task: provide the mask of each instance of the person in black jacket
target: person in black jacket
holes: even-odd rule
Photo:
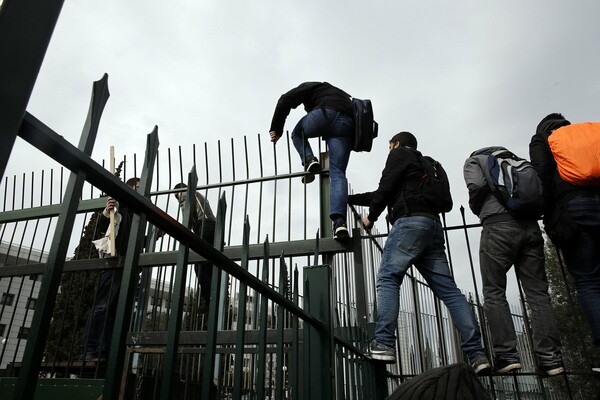
[[[548,138],[555,129],[571,124],[560,113],[554,113],[548,115],[540,121],[532,138],[529,146],[531,161],[542,181],[545,198],[545,209],[543,219],[545,230],[557,248],[561,250],[567,267],[572,275],[582,309],[591,329],[593,342],[597,352],[592,367],[593,372],[600,372],[600,203],[600,187],[574,186],[562,179],[548,143]]]
[[[434,294],[442,300],[447,307],[454,322],[461,335],[461,345],[476,373],[481,374],[490,370],[491,366],[482,346],[480,328],[466,299],[458,288],[450,271],[445,251],[444,234],[439,215],[424,199],[419,184],[424,172],[418,158],[420,154],[417,150],[417,139],[409,132],[399,132],[389,142],[390,151],[378,187],[376,191],[349,196],[349,204],[369,206],[369,214],[363,221],[365,228],[370,229],[387,206],[389,222],[393,225],[386,240],[376,283],[377,291],[377,317],[374,340],[370,343],[370,354],[375,359],[392,363],[396,361],[395,344],[399,305],[399,291],[404,277],[411,265],[415,266],[428,283]]]
[[[195,196],[195,213],[192,214],[192,230],[203,239],[214,246],[214,242],[216,223],[216,219],[214,215],[209,202],[202,194],[196,191]],[[213,266],[211,262],[206,261],[194,265],[194,269],[200,286],[200,303],[198,309],[198,313],[207,313],[210,297]],[[187,191],[173,193],[175,197],[178,200],[182,213],[185,207]],[[187,184],[179,183],[173,189],[182,189],[187,188]]]
[[[303,165],[308,173],[301,179],[305,183],[311,183],[315,178],[314,174],[322,169],[309,143],[307,138],[321,137],[326,141],[329,151],[329,171],[331,180],[330,217],[334,225],[334,238],[344,239],[349,236],[346,222],[348,187],[346,175],[346,170],[353,144],[354,136],[354,121],[352,115],[352,106],[350,95],[326,82],[305,82],[281,96],[277,104],[273,117],[269,134],[272,142],[276,143],[282,134],[285,121],[291,110],[303,103],[306,114],[296,125],[292,132],[291,138],[294,145],[299,154]]]
[[[99,278],[94,303],[88,317],[81,342],[83,349],[82,357],[84,361],[106,361],[112,336],[119,293],[123,272],[122,268],[102,270]],[[118,201],[109,196],[107,200],[107,204],[99,218],[99,231],[107,231],[110,221],[110,211],[115,209],[115,223],[119,226],[115,227],[115,249],[117,255],[122,256],[126,254],[129,235],[133,217],[133,212],[124,206],[119,207]],[[131,178],[125,183],[135,190],[139,190],[140,178]],[[100,258],[110,257],[110,250],[100,245],[99,250]]]

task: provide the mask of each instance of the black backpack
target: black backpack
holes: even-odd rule
[[[448,177],[446,172],[438,161],[428,156],[418,156],[418,159],[424,171],[423,175],[420,178],[420,187],[424,199],[434,212],[441,213],[445,213],[452,210],[453,204]]]
[[[378,124],[374,120],[372,105],[370,100],[353,98],[352,103],[355,126],[355,138],[353,150],[359,152],[365,151],[369,152],[371,150],[373,139],[377,137],[378,133]]]
[[[420,167],[418,172],[411,173],[403,182],[398,194],[398,198],[390,211],[389,218],[391,224],[399,217],[409,215],[412,211],[407,202],[407,197],[411,197],[411,202],[417,201],[420,203],[425,203],[427,209],[435,213],[445,213],[451,211],[453,204],[448,177],[446,172],[440,163],[431,157],[422,155],[417,151],[406,147],[405,149],[410,150],[416,157],[416,161]]]

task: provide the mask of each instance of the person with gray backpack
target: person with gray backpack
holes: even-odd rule
[[[483,283],[484,308],[490,329],[493,346],[495,372],[501,374],[518,371],[522,366],[517,347],[517,339],[506,295],[507,273],[514,264],[517,277],[521,283],[528,303],[531,308],[531,319],[533,327],[533,343],[539,370],[550,377],[564,372],[557,322],[551,305],[545,268],[544,241],[537,221],[543,206],[541,183],[531,163],[515,155],[502,146],[483,148],[473,152],[464,164],[464,177],[469,193],[469,207],[478,216],[483,226],[481,236],[479,253],[481,274]]]

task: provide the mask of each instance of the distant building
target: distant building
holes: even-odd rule
[[[33,316],[33,312],[41,285],[38,280],[38,276],[27,276],[23,277],[0,278],[0,369],[5,369],[9,363],[20,362],[23,356]],[[47,261],[48,253],[33,249],[0,242],[0,268],[22,264]]]

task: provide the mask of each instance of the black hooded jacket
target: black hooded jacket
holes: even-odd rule
[[[427,203],[418,187],[418,184],[412,184],[420,181],[423,174],[423,170],[418,157],[421,153],[409,147],[401,147],[390,150],[378,187],[376,191],[352,195],[348,196],[348,203],[363,206],[369,206],[369,213],[367,217],[370,221],[375,222],[386,207],[388,208],[388,218],[391,224],[399,217],[406,216],[417,213],[425,213],[434,216],[439,215]]]
[[[352,105],[350,95],[338,88],[326,82],[305,82],[281,96],[277,104],[273,117],[270,130],[275,132],[279,138],[282,134],[285,121],[291,110],[304,103],[304,108],[307,113],[315,109],[328,107],[352,117]]]
[[[532,137],[529,148],[531,163],[536,170],[541,180],[543,185],[545,205],[544,216],[544,223],[548,226],[549,219],[554,212],[559,212],[570,199],[579,195],[589,193],[590,188],[573,185],[565,181],[560,177],[555,160],[553,156],[548,142],[548,138],[554,130],[564,126],[570,125],[569,121],[557,115],[556,119],[550,119],[539,124],[536,130],[536,134]]]

